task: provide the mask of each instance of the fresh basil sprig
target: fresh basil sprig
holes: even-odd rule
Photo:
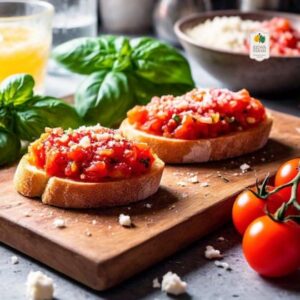
[[[43,96],[34,96],[34,80],[31,75],[23,74],[18,74],[7,78],[0,86],[0,165],[14,161],[18,156],[20,152],[20,140],[31,141],[39,137],[46,127],[53,127],[74,128],[78,127],[82,122],[75,109],[61,100],[55,98]]]
[[[104,36],[96,38],[82,38],[73,40],[61,45],[54,50],[53,55],[56,61],[69,70],[76,73],[88,75],[79,88],[75,96],[75,107],[81,117],[89,124],[99,123],[109,127],[117,125],[126,115],[127,111],[136,104],[144,104],[150,101],[153,96],[159,96],[167,94],[179,95],[192,89],[194,84],[188,62],[176,49],[155,39],[146,37],[130,39],[126,37],[108,36]]]
[[[2,126],[0,126],[0,166],[6,164],[10,163],[14,161],[18,158],[20,151],[20,147],[21,147],[19,138],[13,133],[7,129]]]

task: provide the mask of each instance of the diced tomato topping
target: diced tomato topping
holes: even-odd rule
[[[82,127],[76,130],[64,130],[60,128],[46,129],[46,133],[42,134],[40,138],[29,146],[29,158],[31,163],[39,168],[44,169],[48,175],[54,176],[87,182],[100,182],[110,180],[116,180],[141,175],[149,171],[155,159],[153,154],[148,145],[141,143],[137,143],[127,140],[116,131],[102,127],[98,125],[93,127]]]
[[[260,101],[251,97],[246,89],[236,92],[232,92],[226,89],[196,89],[180,97],[169,96],[155,97],[145,106],[137,106],[130,110],[127,115],[130,124],[134,125],[138,129],[156,135],[173,138],[191,140],[205,138],[213,138],[233,132],[241,130],[245,130],[256,126],[266,119],[266,112],[264,107]]]
[[[293,26],[289,20],[285,18],[277,17],[272,18],[272,19],[261,22],[257,29],[270,33],[270,51],[271,55],[280,56],[300,56],[300,29]],[[246,50],[250,51],[249,50],[249,41],[245,41]]]

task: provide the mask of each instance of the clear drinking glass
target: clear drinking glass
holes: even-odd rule
[[[54,10],[53,6],[48,3],[41,1],[36,1],[16,0],[10,1],[0,1],[0,82],[4,80],[8,76],[19,73],[27,73],[32,75],[36,82],[36,91],[43,92],[48,57],[51,45],[52,36],[51,32],[52,18]]]
[[[76,38],[85,37],[93,37],[97,36],[97,0],[45,0],[54,6],[55,10],[53,25],[53,48],[63,43]],[[56,74],[69,74],[65,70],[61,68],[52,60],[50,60],[49,69],[50,72]]]

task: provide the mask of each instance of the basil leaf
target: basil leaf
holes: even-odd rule
[[[130,44],[133,50],[131,56],[133,63],[135,72],[137,75],[155,83],[163,84],[168,83],[194,85],[189,65],[186,59],[176,49],[153,38],[138,38],[131,40]]]
[[[131,86],[133,86],[134,93],[136,101],[136,104],[142,104],[142,105],[146,104],[150,101],[152,97],[173,94],[171,95],[177,96],[181,95],[189,91],[195,87],[193,85],[183,84],[177,83],[179,84],[157,84],[150,81],[146,79],[136,76],[132,74],[130,77]]]
[[[5,128],[1,126],[0,127],[0,166],[10,163],[16,160],[18,157],[20,153],[20,141],[16,135],[9,131]]]
[[[92,124],[99,123],[104,126],[111,127],[120,123],[125,116],[127,111],[135,104],[135,98],[133,94],[134,88],[131,87],[128,78],[125,73],[110,71],[112,72],[101,71],[88,76],[84,82],[80,86],[75,98],[75,106],[79,114],[87,123]]]
[[[45,131],[45,127],[61,127],[65,129],[72,128],[76,128],[81,125],[81,120],[78,115],[74,108],[70,106],[61,100],[54,98],[50,97],[46,97],[36,96],[32,100],[28,102],[24,105],[16,107],[14,114],[14,128],[16,133],[22,140],[26,140],[31,141],[39,137],[41,133]]]
[[[97,38],[83,38],[72,40],[61,45],[54,49],[52,55],[55,60],[69,70],[76,73],[83,74],[90,74],[104,69],[108,70],[112,69],[119,70],[123,70],[130,67],[130,58],[129,56],[131,51],[128,38],[112,36],[105,36]]]
[[[7,78],[1,83],[0,90],[0,101],[4,106],[7,105],[12,104],[15,106],[22,104],[33,96],[34,80],[32,76],[27,74],[17,74],[19,75],[14,75]]]

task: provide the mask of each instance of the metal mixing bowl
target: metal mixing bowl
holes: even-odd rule
[[[272,56],[268,59],[260,62],[250,59],[249,54],[245,53],[236,53],[232,51],[219,50],[202,45],[186,34],[187,30],[199,24],[204,22],[208,19],[212,19],[217,16],[239,16],[243,19],[258,20],[262,21],[277,16],[288,18],[294,26],[300,27],[300,16],[293,14],[270,12],[263,11],[257,12],[243,12],[232,10],[234,11],[218,11],[194,15],[180,20],[175,24],[174,29],[182,45],[190,56],[214,77],[222,82],[229,88],[235,90],[243,88],[247,88],[252,93],[260,94],[281,93],[297,89],[300,89],[300,56]]]

